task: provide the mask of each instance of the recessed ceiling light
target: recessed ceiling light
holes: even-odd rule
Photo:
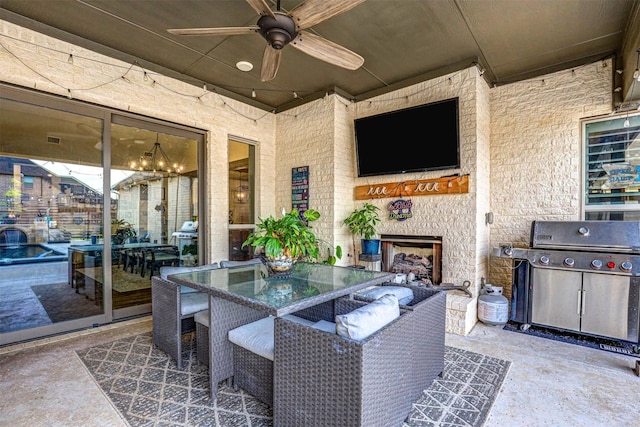
[[[240,70],[246,72],[251,71],[253,68],[253,64],[247,61],[240,61],[236,63],[236,67]]]

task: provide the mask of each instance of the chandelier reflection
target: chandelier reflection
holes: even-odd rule
[[[245,183],[245,181],[243,181],[242,172],[240,172],[240,185],[232,191],[234,201],[239,204],[243,204],[248,202],[249,191],[249,187]]]
[[[177,163],[171,162],[164,150],[162,148],[159,142],[159,135],[156,133],[156,141],[151,150],[143,153],[138,160],[132,160],[129,164],[130,169],[142,172],[144,171],[155,172],[182,173],[184,167]]]

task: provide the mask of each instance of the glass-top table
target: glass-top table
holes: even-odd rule
[[[227,300],[259,310],[274,316],[280,316],[298,311],[305,308],[349,294],[369,286],[393,280],[393,274],[353,268],[301,262],[296,264],[291,274],[285,277],[277,276],[269,277],[267,269],[263,264],[258,264],[220,269],[214,269],[169,275],[169,279],[179,283]]]
[[[168,279],[180,284],[205,292],[209,294],[209,370],[211,398],[216,398],[219,382],[231,378],[234,373],[232,344],[228,340],[228,332],[233,329],[271,315],[277,317],[296,312],[350,294],[367,287],[391,281],[395,275],[391,273],[311,263],[297,263],[289,277],[269,277],[267,268],[261,264],[255,264],[226,268],[205,270],[169,275]]]

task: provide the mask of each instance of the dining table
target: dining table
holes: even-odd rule
[[[268,316],[278,317],[298,312],[354,293],[368,287],[391,281],[396,276],[392,273],[317,263],[297,262],[289,274],[271,276],[267,267],[263,264],[252,264],[225,268],[194,271],[170,275],[168,279],[180,284],[207,293],[209,297],[209,362],[210,394],[213,399],[217,398],[218,385],[221,381],[228,380],[234,375],[233,348],[228,338],[228,331]]]

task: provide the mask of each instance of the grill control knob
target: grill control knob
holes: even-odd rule
[[[542,265],[548,265],[550,260],[548,256],[541,256],[539,259],[539,263]]]
[[[625,261],[620,264],[620,269],[625,272],[630,272],[632,269],[632,263],[629,261]]]
[[[574,259],[572,258],[565,258],[564,263],[565,266],[569,267],[573,267],[575,263]]]
[[[603,264],[601,260],[599,260],[595,259],[591,261],[591,267],[594,269],[598,270],[602,268]]]

